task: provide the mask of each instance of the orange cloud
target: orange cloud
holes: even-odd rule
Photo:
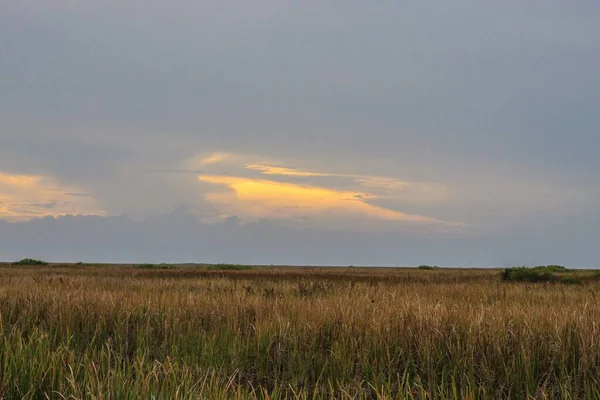
[[[258,171],[263,174],[268,175],[298,176],[301,177],[318,177],[341,176],[348,176],[346,175],[314,172],[290,168],[282,167],[271,166],[262,164],[247,164],[245,168]]]
[[[0,219],[16,221],[46,216],[57,216],[69,214],[84,214],[105,215],[104,211],[92,197],[82,194],[76,187],[62,184],[53,178],[36,175],[17,175],[0,172]]]
[[[7,186],[22,187],[30,187],[34,186],[39,183],[43,178],[39,176],[19,175],[11,175],[0,172],[0,185],[7,187]]]
[[[409,214],[370,204],[366,200],[376,198],[366,193],[330,189],[321,187],[277,182],[268,180],[218,175],[199,175],[199,181],[225,186],[230,190],[226,192],[209,192],[206,196],[207,200],[221,207],[224,212],[228,211],[241,217],[254,218],[296,218],[311,215],[329,216],[333,215],[360,216],[382,220],[437,224],[443,222],[434,218],[418,215]]]
[[[352,181],[358,188],[377,193],[378,197],[393,198],[397,198],[407,202],[412,201],[416,203],[434,202],[449,198],[449,188],[439,184],[426,182],[413,182],[400,180],[395,178],[360,174],[325,173],[291,168],[267,165],[268,164],[247,164],[246,169],[257,171],[264,175],[272,175],[296,177],[333,177],[346,178]]]

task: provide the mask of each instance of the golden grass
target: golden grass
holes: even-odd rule
[[[162,270],[138,269],[131,266],[72,266],[14,267],[0,266],[0,395],[4,398],[265,398],[574,398],[600,398],[600,348],[598,284],[590,279],[583,285],[501,283],[497,270],[323,268],[253,268],[246,270],[222,270],[191,266]]]

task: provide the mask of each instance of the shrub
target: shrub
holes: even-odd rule
[[[135,268],[140,269],[172,269],[176,267],[174,265],[166,264],[162,263],[164,264],[139,264],[135,266]]]
[[[515,267],[504,269],[501,273],[501,278],[506,281],[519,282],[547,282],[553,280],[554,277],[551,271],[544,267],[540,267],[530,268],[522,266],[524,267]]]
[[[251,267],[246,265],[230,264],[215,264],[207,266],[207,270],[247,270],[251,269]]]
[[[44,261],[36,259],[28,258],[26,258],[19,261],[13,262],[13,265],[34,266],[39,265],[48,265],[48,263]]]
[[[548,265],[544,267],[551,272],[556,272],[560,273],[565,272],[569,272],[569,269],[563,266],[557,265]]]
[[[580,278],[570,275],[572,276],[564,276],[560,278],[559,283],[563,284],[574,285],[580,285],[583,283]]]

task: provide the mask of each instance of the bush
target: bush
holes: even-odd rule
[[[569,269],[563,266],[557,265],[548,265],[544,267],[551,272],[556,272],[560,273],[569,272]]]
[[[139,264],[135,266],[135,268],[140,269],[172,269],[176,267],[174,265],[166,264],[162,263],[164,264]]]
[[[27,258],[26,258],[19,261],[13,262],[13,265],[29,266],[44,265],[48,265],[48,263],[44,261],[35,259]]]
[[[530,268],[522,266],[524,267],[515,267],[504,269],[501,273],[501,277],[504,281],[519,282],[545,282],[552,281],[554,278],[553,273],[545,267],[540,267]]]
[[[439,267],[435,266],[425,265],[421,265],[416,268],[423,270],[429,270],[436,269]]]
[[[564,276],[560,278],[559,283],[563,284],[574,285],[579,285],[583,284],[583,283],[580,278],[579,278],[575,276]]]
[[[207,266],[207,270],[247,270],[251,269],[251,267],[246,265],[228,264],[215,264]]]

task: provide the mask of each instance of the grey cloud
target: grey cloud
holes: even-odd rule
[[[541,224],[583,214],[596,215],[598,208],[591,202],[600,187],[599,134],[600,81],[596,71],[600,70],[600,7],[596,2],[520,1],[512,0],[488,4],[470,0],[447,2],[281,2],[261,0],[255,2],[187,1],[82,2],[27,0],[0,3],[0,154],[0,172],[47,174],[99,200],[109,213],[163,213],[182,202],[203,216],[214,216],[215,210],[203,200],[208,188],[194,179],[197,172],[179,173],[183,161],[203,152],[224,151],[278,158],[289,166],[396,177],[408,181],[438,182],[452,189],[453,197],[443,204],[410,203],[385,199],[368,201],[405,211],[463,221],[486,232],[509,231],[528,223]],[[314,177],[309,182],[343,189],[353,184],[341,177]],[[213,170],[236,175],[241,167],[217,166]],[[285,181],[303,182],[307,179],[285,177]],[[270,180],[283,181],[284,177],[268,176]]]
[[[398,155],[416,162],[414,154],[446,159],[458,155],[496,160],[508,157],[517,163],[519,155],[547,162],[545,153],[560,154],[543,140],[548,128],[566,127],[578,114],[547,115],[548,107],[576,107],[578,103],[591,104],[597,97],[597,83],[579,69],[593,70],[599,61],[591,50],[589,38],[598,34],[593,16],[596,9],[576,11],[560,18],[556,5],[551,13],[539,4],[524,5],[515,16],[515,5],[480,6],[471,2],[460,2],[458,7],[406,4],[402,6],[362,6],[353,2],[342,9],[331,5],[282,7],[265,20],[260,12],[251,13],[249,18],[240,18],[251,9],[224,8],[211,2],[199,6],[180,1],[188,16],[169,8],[133,6],[129,8],[88,6],[72,11],[74,17],[81,14],[86,24],[60,16],[61,25],[46,28],[58,38],[49,45],[59,52],[41,54],[39,61],[54,60],[55,70],[47,74],[69,109],[93,124],[103,124],[108,119],[121,124],[142,127],[139,139],[168,130],[193,142],[242,150],[293,153],[298,150],[327,152],[335,148],[343,154]],[[74,70],[64,70],[64,56],[76,63]],[[215,15],[223,19],[221,29],[209,20]],[[163,21],[176,17],[179,23],[151,24],[154,20]],[[263,9],[274,6],[271,2],[261,2],[254,8]],[[581,132],[582,139],[595,144],[594,139]],[[510,18],[511,24],[489,23]],[[95,8],[103,9],[105,13],[90,13]],[[13,81],[28,82],[27,75]],[[491,125],[510,127],[501,131]]]
[[[284,226],[273,221],[264,220],[242,226],[234,216],[226,224],[206,225],[198,221],[195,215],[182,209],[171,213],[138,220],[121,217],[94,217],[72,216],[39,219],[11,224],[0,220],[0,255],[6,262],[30,256],[55,261],[122,262],[221,262],[262,264],[415,266],[425,262],[449,266],[503,266],[507,265],[560,263],[572,266],[597,267],[600,260],[588,250],[595,248],[594,236],[598,234],[597,216],[586,222],[585,218],[575,221],[563,220],[559,230],[553,225],[532,226],[527,229],[507,235],[415,235],[411,232],[398,232],[391,234],[369,234],[317,229],[308,230]]]
[[[34,132],[27,134],[3,134],[0,138],[0,170],[14,173],[37,174],[48,174],[76,184],[97,180],[112,178],[118,165],[126,159],[128,149],[115,145],[106,145],[95,143],[94,136],[85,141],[62,136],[56,132],[51,136],[39,136]]]

